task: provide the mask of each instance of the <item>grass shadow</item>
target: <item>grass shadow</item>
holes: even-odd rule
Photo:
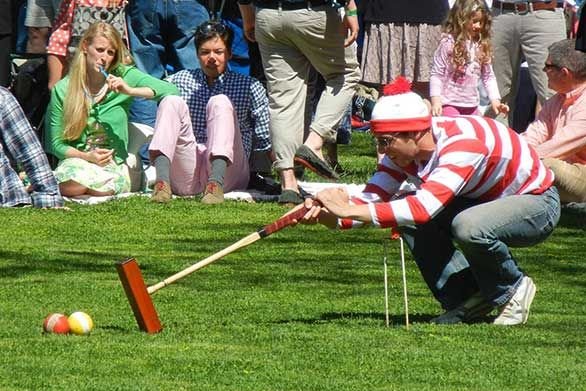
[[[282,324],[295,323],[312,324],[316,324],[352,320],[379,320],[383,322],[385,321],[385,317],[384,313],[376,312],[329,312],[321,314],[319,317],[313,318],[305,318],[287,319],[276,321],[273,323]],[[410,323],[428,323],[437,315],[425,314],[408,315]],[[395,325],[404,325],[405,321],[405,316],[404,315],[394,315],[389,317],[390,324]]]

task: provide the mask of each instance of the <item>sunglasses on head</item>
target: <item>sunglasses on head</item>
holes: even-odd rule
[[[216,21],[209,21],[198,26],[195,32],[196,35],[203,35],[205,36],[213,34],[218,34],[222,35],[227,31],[227,27],[222,22]]]

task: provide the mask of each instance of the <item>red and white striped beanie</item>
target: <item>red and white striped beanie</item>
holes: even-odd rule
[[[429,129],[431,126],[431,115],[429,106],[425,102],[419,95],[411,91],[411,83],[404,76],[399,76],[391,83],[383,87],[383,96],[379,98],[372,112],[371,121],[371,130],[375,135],[393,132],[417,131]]]

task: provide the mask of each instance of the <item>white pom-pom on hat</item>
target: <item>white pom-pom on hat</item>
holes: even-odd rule
[[[373,110],[370,123],[372,132],[376,134],[395,132],[417,131],[429,129],[431,126],[431,115],[429,107],[419,95],[411,91],[411,83],[401,75],[391,83],[385,86],[383,90],[384,95],[377,102]]]

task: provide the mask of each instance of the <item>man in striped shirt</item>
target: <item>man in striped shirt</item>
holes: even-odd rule
[[[410,248],[425,281],[446,312],[433,320],[437,323],[468,322],[488,314],[495,308],[499,310],[494,324],[511,325],[525,323],[536,288],[532,280],[520,270],[508,247],[533,246],[548,237],[559,219],[560,207],[557,189],[552,186],[554,174],[542,164],[535,152],[523,139],[503,125],[493,120],[476,116],[431,118],[429,109],[419,96],[411,92],[409,83],[402,79],[385,88],[385,96],[378,101],[373,111],[371,124],[377,143],[378,152],[385,155],[373,177],[359,196],[351,197],[342,189],[325,190],[315,195],[324,207],[312,206],[310,200],[305,203],[312,208],[304,219],[318,221],[331,227],[350,228],[369,223],[378,227],[397,227]],[[403,196],[396,196],[404,180],[416,185],[416,190]]]

